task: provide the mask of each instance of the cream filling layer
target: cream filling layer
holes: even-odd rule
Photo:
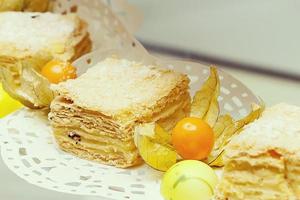
[[[124,141],[131,140],[133,135],[133,127],[137,124],[143,123],[141,122],[137,122],[127,127],[125,127],[110,119],[100,114],[102,113],[91,113],[81,109],[76,108],[71,104],[64,102],[56,102],[49,117],[52,123],[52,127],[66,127],[70,128],[81,129],[93,135],[98,136],[108,136],[114,138],[118,138]],[[172,119],[174,114],[174,113],[181,112],[187,113],[189,110],[190,99],[188,95],[187,95],[181,98],[179,102],[175,102],[169,106],[161,112],[154,115],[153,116],[151,121],[156,121],[160,120],[164,121],[167,126],[168,118]],[[173,127],[174,122],[171,120]]]

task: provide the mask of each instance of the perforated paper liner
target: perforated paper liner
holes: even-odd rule
[[[128,4],[126,0],[55,0],[53,7],[53,12],[58,13],[76,13],[81,18],[87,22],[93,45],[93,50],[101,49],[103,50],[113,48],[121,48],[125,46],[129,47],[134,43],[134,47],[142,49],[143,48],[132,36],[129,32],[133,33],[136,29],[137,30],[142,19],[140,12],[136,8],[129,4]]]
[[[139,199],[144,200],[162,199],[159,190],[162,173],[154,170],[146,165],[144,165],[130,169],[120,169],[80,159],[71,155],[61,151],[56,144],[51,132],[45,113],[38,111],[23,109],[0,121],[0,130],[1,152],[4,162],[12,171],[25,180],[32,184],[48,189],[66,193],[70,193],[80,195],[95,195],[115,200]],[[124,51],[116,50],[112,50],[104,52],[99,51],[85,56],[74,63],[80,70],[81,74],[89,67],[107,57],[112,55],[149,64],[153,63],[188,74],[191,79],[191,93],[193,94],[198,89],[209,74],[209,67],[201,64],[189,62],[177,61],[159,61],[152,57],[139,51],[132,51],[125,49]],[[250,110],[250,103],[257,103],[259,102],[255,95],[240,82],[223,71],[219,71],[222,86],[220,100],[220,106],[223,113],[227,112],[237,118],[244,116]]]

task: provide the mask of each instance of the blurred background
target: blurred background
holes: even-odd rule
[[[247,1],[229,0],[225,1],[189,0],[153,0],[149,1],[141,0],[129,0],[129,2],[135,5],[142,11],[144,18],[142,25],[136,34],[137,38],[150,50],[155,53],[160,55],[193,59],[197,61],[216,64],[228,71],[239,79],[270,105],[281,102],[285,102],[300,105],[300,28],[299,24],[300,14],[300,1],[294,0],[288,0],[284,1],[280,0],[255,0]]]

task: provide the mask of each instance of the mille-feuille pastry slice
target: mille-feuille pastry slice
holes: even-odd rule
[[[249,125],[237,136],[231,141],[226,150],[224,171],[222,180],[217,188],[216,199],[221,200],[238,200],[242,199],[247,200],[296,200],[300,199],[300,107],[293,106],[285,104],[279,104],[266,110],[260,119]]]
[[[37,54],[48,53],[55,59],[64,60],[74,60],[84,53],[88,52],[91,47],[91,43],[87,29],[87,24],[83,21],[75,14],[70,14],[64,15],[52,13],[36,13],[28,12],[30,13],[16,12],[4,12],[0,14],[0,56],[7,56],[19,59],[23,59],[27,57],[31,57]]]
[[[37,12],[44,12],[48,11],[51,7],[52,1],[54,0],[0,0],[0,12],[5,11],[18,11]]]
[[[33,107],[44,107],[49,105],[49,95],[49,89],[41,91],[39,88],[47,88],[49,84],[46,79],[38,75],[42,67],[49,61],[53,59],[63,61],[72,61],[91,50],[91,42],[87,28],[87,24],[74,14],[60,15],[62,14],[46,13],[2,12],[0,15],[0,81],[2,78],[3,86],[10,95],[16,98],[28,106]]]
[[[154,122],[159,122],[167,129],[175,125],[176,121],[188,115],[190,107],[189,84],[189,80],[187,76],[176,72],[152,66],[143,66],[142,64],[122,59],[108,58],[91,68],[79,78],[55,85],[54,88],[58,95],[51,104],[51,110],[49,116],[55,137],[60,147],[64,150],[85,159],[93,160],[98,162],[123,168],[133,166],[142,162],[135,145],[133,137],[135,127],[141,123]]]

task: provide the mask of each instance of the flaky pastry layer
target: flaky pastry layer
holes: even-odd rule
[[[281,199],[292,200],[296,200],[300,199],[300,133],[300,108],[298,107],[285,104],[279,104],[266,110],[263,114],[261,118],[249,125],[238,135],[234,137],[226,149],[224,159],[225,165],[222,179],[219,184],[216,191],[216,199],[221,200],[227,200],[225,199],[236,200],[242,199],[249,200],[276,200]]]

